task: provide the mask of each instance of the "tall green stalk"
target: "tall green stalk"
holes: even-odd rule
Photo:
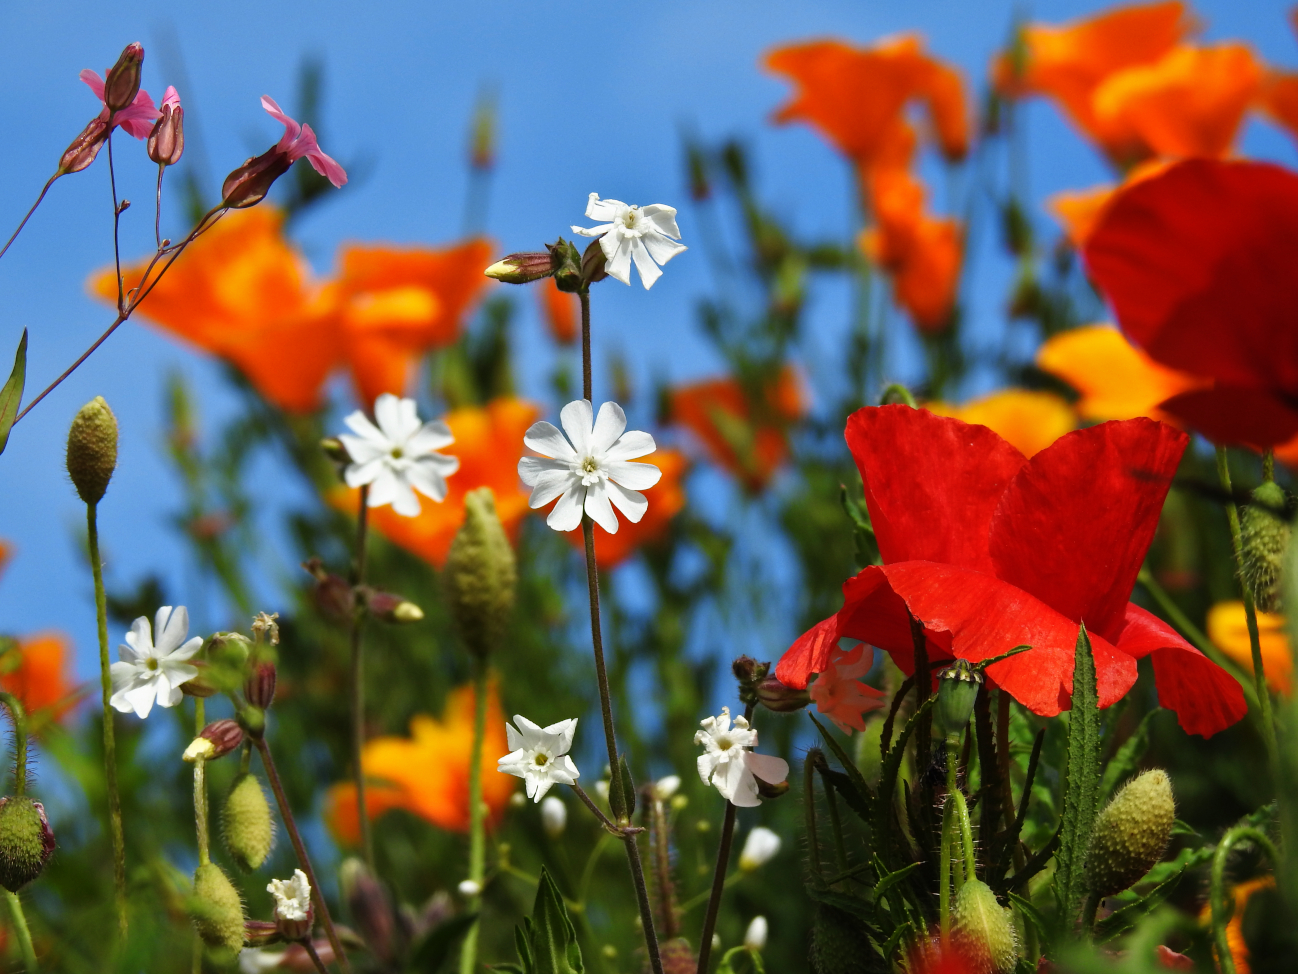
[[[376,875],[371,827],[366,804],[365,778],[363,768],[363,754],[365,735],[365,706],[363,632],[366,611],[362,605],[353,609],[351,621],[351,666],[352,752],[359,826],[364,859],[371,873]],[[357,521],[356,551],[351,580],[354,589],[363,584],[365,575],[368,525],[368,485],[360,487]]]
[[[15,796],[24,796],[27,780],[27,740],[28,736],[25,709],[17,698],[8,692],[0,691],[0,702],[9,710],[14,726],[14,792]],[[36,974],[38,966],[30,933],[20,898],[17,893],[5,890],[5,895],[14,929],[17,934],[25,970],[29,974]]]
[[[476,885],[477,891],[469,900],[467,908],[474,911],[480,908],[482,887],[485,875],[485,808],[482,796],[482,759],[485,737],[487,702],[487,663],[475,655],[473,681],[475,706],[474,711],[473,738],[469,771],[470,847],[468,879]],[[461,952],[459,968],[460,974],[473,974],[476,962],[476,955],[480,921],[475,921],[466,934]]]

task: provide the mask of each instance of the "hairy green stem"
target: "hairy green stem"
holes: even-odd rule
[[[469,770],[470,845],[468,878],[477,885],[479,892],[470,898],[465,908],[475,912],[480,908],[481,890],[485,873],[485,811],[482,796],[482,779],[481,768],[486,726],[487,692],[487,666],[485,660],[475,657],[473,682],[475,703],[472,746]],[[472,974],[475,968],[480,921],[475,921],[466,933],[460,957],[459,974]]]
[[[880,399],[880,405],[897,404],[904,404],[917,409],[917,403],[912,393],[903,383],[892,383],[883,390]]]
[[[941,828],[939,862],[939,903],[940,933],[944,939],[949,935],[950,929],[951,864],[953,856],[954,823],[953,804],[948,800],[943,810]]]
[[[14,929],[17,934],[25,971],[29,974],[35,974],[39,969],[30,932],[19,895],[6,889],[4,892],[9,906],[10,916]]]
[[[200,866],[210,862],[209,820],[205,770],[205,758],[197,755],[194,765],[193,796],[198,854]],[[200,735],[205,725],[205,702],[203,698],[195,697],[195,721],[196,735]]]
[[[8,710],[14,726],[14,763],[15,795],[22,796],[25,792],[27,777],[26,768],[27,764],[28,734],[25,708],[17,697],[8,692],[0,691],[0,701]]]
[[[1212,862],[1210,889],[1210,905],[1213,934],[1220,974],[1236,974],[1236,969],[1227,936],[1228,905],[1225,901],[1224,876],[1226,862],[1234,845],[1242,841],[1251,841],[1264,851],[1274,867],[1280,863],[1275,846],[1265,834],[1255,827],[1241,825],[1230,829],[1218,843]]]
[[[365,704],[363,634],[365,608],[359,605],[353,609],[351,620],[351,670],[352,750],[358,818],[363,856],[371,873],[376,875],[372,837],[372,831],[366,803],[365,777],[363,767],[363,754],[365,735]],[[357,521],[356,550],[351,580],[353,590],[364,583],[366,564],[368,521],[368,484],[360,488]]]

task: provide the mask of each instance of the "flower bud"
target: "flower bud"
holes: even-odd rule
[[[352,460],[350,455],[342,441],[336,437],[329,437],[321,440],[320,445],[322,450],[329,459],[344,466],[350,464]]]
[[[790,785],[787,780],[776,783],[767,782],[756,776],[755,780],[759,797],[765,800],[770,800],[778,798],[782,796],[789,791]]]
[[[812,928],[809,955],[811,969],[819,974],[852,974],[872,970],[887,970],[888,966],[871,944],[866,926],[858,917],[828,904],[816,904]]]
[[[246,920],[244,928],[244,945],[248,948],[255,948],[280,943],[282,939],[276,923],[266,921]]]
[[[108,71],[104,85],[104,103],[111,112],[120,111],[130,106],[138,93],[141,83],[141,72],[144,50],[140,43],[136,42],[125,47],[115,65]]]
[[[810,703],[810,693],[805,689],[799,690],[785,686],[773,674],[756,685],[755,693],[758,702],[767,709],[779,713],[791,713],[805,708]]]
[[[543,830],[549,838],[556,839],[560,837],[566,828],[567,818],[567,811],[565,803],[553,794],[543,799],[540,806],[540,813]]]
[[[243,739],[243,731],[235,720],[226,718],[209,723],[185,750],[182,756],[185,761],[192,763],[200,756],[205,760],[212,760],[222,757],[240,746]]]
[[[936,713],[937,721],[947,738],[957,737],[967,726],[975,705],[979,689],[983,681],[983,674],[965,659],[957,659],[954,663],[938,672],[939,686]]]
[[[457,889],[461,896],[468,898],[478,897],[482,891],[481,884],[472,879],[465,879],[458,884]]]
[[[752,872],[771,860],[779,853],[782,843],[780,836],[769,828],[758,826],[750,830],[739,858],[739,867],[742,872]]]
[[[268,802],[258,779],[250,773],[242,773],[235,778],[222,810],[222,832],[226,849],[238,865],[247,872],[262,866],[274,845],[274,827]]]
[[[677,775],[668,775],[656,781],[652,786],[654,799],[661,802],[669,801],[679,790],[683,780]]]
[[[546,244],[553,262],[555,283],[559,290],[565,292],[578,292],[585,286],[582,266],[584,261],[574,244],[560,237],[554,245]]]
[[[184,148],[184,137],[183,126],[184,110],[181,106],[164,103],[161,109],[161,115],[155,124],[146,142],[147,154],[151,160],[163,166],[176,164],[181,158]]]
[[[102,397],[97,397],[81,408],[72,422],[68,436],[66,462],[68,472],[81,499],[88,504],[96,504],[104,495],[117,463],[118,428],[115,416]]]
[[[1160,861],[1167,847],[1175,821],[1175,804],[1168,776],[1163,770],[1151,770],[1141,774],[1126,784],[1099,815],[1094,826],[1087,858],[1087,882],[1091,891],[1101,897],[1111,896],[1131,887]]]
[[[199,698],[205,698],[213,696],[220,692],[211,680],[210,668],[206,662],[201,660],[193,660],[189,663],[199,669],[199,674],[181,685],[180,689],[184,695]]]
[[[1253,596],[1257,609],[1267,612],[1277,612],[1279,608],[1281,566],[1290,538],[1291,529],[1284,516],[1289,500],[1284,489],[1274,482],[1265,482],[1251,493],[1253,503],[1244,507],[1241,513],[1241,528],[1242,554],[1240,575],[1243,585]]]
[[[366,606],[373,615],[389,623],[408,623],[420,621],[426,617],[419,606],[398,595],[366,588],[363,592]]]
[[[267,887],[275,901],[274,914],[278,932],[286,941],[295,942],[305,940],[310,936],[314,919],[314,910],[311,900],[311,889],[305,873],[299,868],[295,870],[293,876],[287,880],[272,880]]]
[[[259,739],[264,735],[265,725],[265,712],[260,708],[253,706],[248,706],[238,713],[238,720],[245,733],[255,739]]]
[[[255,205],[265,198],[275,180],[286,172],[291,164],[288,153],[273,147],[259,156],[250,158],[242,165],[228,175],[222,186],[222,205],[231,208],[245,208]]]
[[[245,926],[242,901],[237,890],[219,866],[211,862],[200,864],[195,873],[190,913],[199,936],[207,946],[236,951],[243,947]]]
[[[754,953],[760,953],[766,946],[768,935],[768,923],[764,916],[759,915],[753,918],[746,930],[744,937],[743,944],[746,949]]]
[[[55,841],[42,804],[24,795],[0,798],[0,885],[11,892],[17,892],[40,875],[53,852]]]
[[[273,662],[266,660],[254,665],[253,672],[245,682],[244,693],[249,704],[263,711],[269,709],[274,700],[277,681],[277,669]]]
[[[340,869],[340,882],[344,898],[368,949],[384,964],[390,964],[397,954],[397,921],[389,898],[381,883],[371,874],[362,860],[353,857],[344,861]]]
[[[592,241],[587,247],[582,256],[581,265],[582,282],[587,285],[601,281],[607,277],[606,266],[606,256],[598,239]]]
[[[1010,912],[1000,905],[990,887],[980,880],[974,879],[966,882],[957,894],[951,920],[952,939],[966,963],[969,974],[1008,974],[1014,970],[1018,959],[1018,948]]]
[[[502,640],[514,603],[517,577],[514,553],[496,511],[494,495],[490,488],[482,487],[469,492],[465,499],[465,519],[451,545],[444,573],[448,600],[466,646],[475,656],[484,657]]]
[[[96,117],[90,121],[82,131],[72,142],[61,156],[57,171],[60,175],[80,172],[91,165],[105,142],[109,131],[107,123],[104,119]]]
[[[660,956],[663,974],[694,974],[697,970],[697,957],[687,939],[678,937],[660,943]],[[604,950],[605,956],[614,959],[617,955],[616,948],[611,945],[605,945]]]
[[[556,266],[551,252],[521,252],[508,255],[487,268],[484,273],[490,278],[510,284],[525,284],[551,276],[555,273]]]

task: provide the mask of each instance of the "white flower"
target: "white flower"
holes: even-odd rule
[[[157,642],[155,646],[149,621],[143,616],[136,619],[119,648],[120,661],[112,664],[110,670],[114,691],[109,704],[122,713],[134,712],[141,718],[147,717],[155,701],[161,707],[173,707],[182,701],[181,685],[198,675],[198,669],[186,662],[200,650],[203,642],[201,636],[187,640],[188,616],[186,607],[163,606],[156,613]]]
[[[305,873],[300,869],[295,869],[293,876],[287,880],[272,880],[266,888],[275,900],[274,910],[277,918],[284,921],[300,921],[309,919],[311,908],[311,888]]]
[[[384,393],[376,399],[374,409],[377,426],[358,409],[343,420],[355,435],[343,433],[339,437],[352,460],[343,474],[347,485],[354,488],[369,484],[368,506],[375,507],[391,504],[396,513],[406,517],[418,516],[421,508],[415,490],[440,503],[448,494],[445,478],[459,470],[459,458],[434,452],[455,442],[449,427],[441,420],[420,424],[415,401]]]
[[[753,953],[759,953],[765,948],[768,936],[768,923],[764,916],[759,915],[753,918],[746,930],[743,942],[743,946]]]
[[[706,751],[697,758],[698,771],[703,783],[714,785],[723,797],[738,807],[753,807],[759,805],[756,777],[773,784],[786,780],[789,771],[787,762],[778,757],[753,753],[750,748],[757,746],[757,733],[742,716],[734,718],[733,726],[728,708],[722,708],[721,716],[705,718],[701,723],[702,730],[695,733],[695,743],[703,745]]]
[[[519,715],[515,715],[515,726],[507,723],[507,742],[512,752],[498,760],[498,771],[524,778],[528,797],[539,803],[554,783],[574,784],[579,776],[578,769],[568,755],[578,722],[576,718],[567,719],[543,728]]]
[[[286,951],[270,951],[259,948],[245,948],[240,951],[239,958],[239,966],[240,974],[258,974],[279,968],[286,955]]]
[[[783,843],[779,835],[770,829],[763,826],[757,826],[750,831],[739,858],[739,867],[741,871],[752,872],[769,861],[777,855]]]
[[[681,235],[676,223],[676,208],[656,203],[642,208],[611,199],[600,200],[597,193],[590,193],[585,215],[590,219],[607,221],[589,229],[571,226],[573,233],[589,237],[598,237],[606,259],[606,273],[625,284],[630,284],[630,265],[634,261],[646,291],[662,275],[659,266],[687,248],[678,242]]]
[[[564,802],[553,794],[544,798],[540,805],[540,813],[543,829],[551,839],[557,839],[565,830],[567,819],[567,810]]]
[[[654,797],[661,802],[665,802],[671,799],[678,791],[682,783],[681,778],[677,775],[668,775],[658,780],[654,786]]]
[[[532,425],[523,439],[526,446],[544,456],[521,458],[518,468],[520,478],[533,489],[528,505],[535,510],[559,497],[546,522],[555,531],[570,531],[580,526],[583,511],[610,534],[619,530],[614,505],[633,523],[641,520],[649,503],[640,491],[655,485],[662,475],[655,465],[629,461],[655,452],[656,446],[651,435],[641,431],[626,432],[626,416],[619,404],[604,402],[594,422],[591,402],[583,399],[568,403],[559,414],[565,434],[545,420]]]
[[[460,894],[467,898],[472,898],[480,895],[482,889],[481,884],[471,879],[465,879],[458,884],[457,889]]]

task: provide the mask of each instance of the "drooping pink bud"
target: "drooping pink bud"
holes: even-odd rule
[[[91,165],[105,142],[108,132],[107,122],[101,118],[94,118],[81,132],[66,149],[59,162],[58,171],[60,175],[79,172]]]
[[[140,88],[142,63],[144,58],[144,49],[140,43],[136,42],[125,47],[117,62],[108,72],[104,84],[103,100],[108,109],[114,112],[123,110],[131,106]]]
[[[160,117],[155,123],[147,141],[147,153],[152,160],[160,165],[174,165],[180,160],[184,149],[184,138],[183,125],[184,111],[175,88],[169,85],[162,104]]]
[[[806,689],[800,690],[788,687],[774,676],[769,676],[757,684],[755,692],[757,701],[768,710],[780,713],[790,713],[804,708],[810,703],[810,695]]]
[[[275,180],[285,173],[291,165],[291,160],[277,148],[273,147],[262,155],[250,158],[242,165],[228,175],[222,187],[223,205],[230,208],[245,208],[255,205],[265,198]]]
[[[239,747],[243,740],[243,732],[236,720],[225,718],[210,723],[200,732],[198,740],[209,742],[211,746],[210,752],[203,755],[206,760],[212,760],[224,756]]]

